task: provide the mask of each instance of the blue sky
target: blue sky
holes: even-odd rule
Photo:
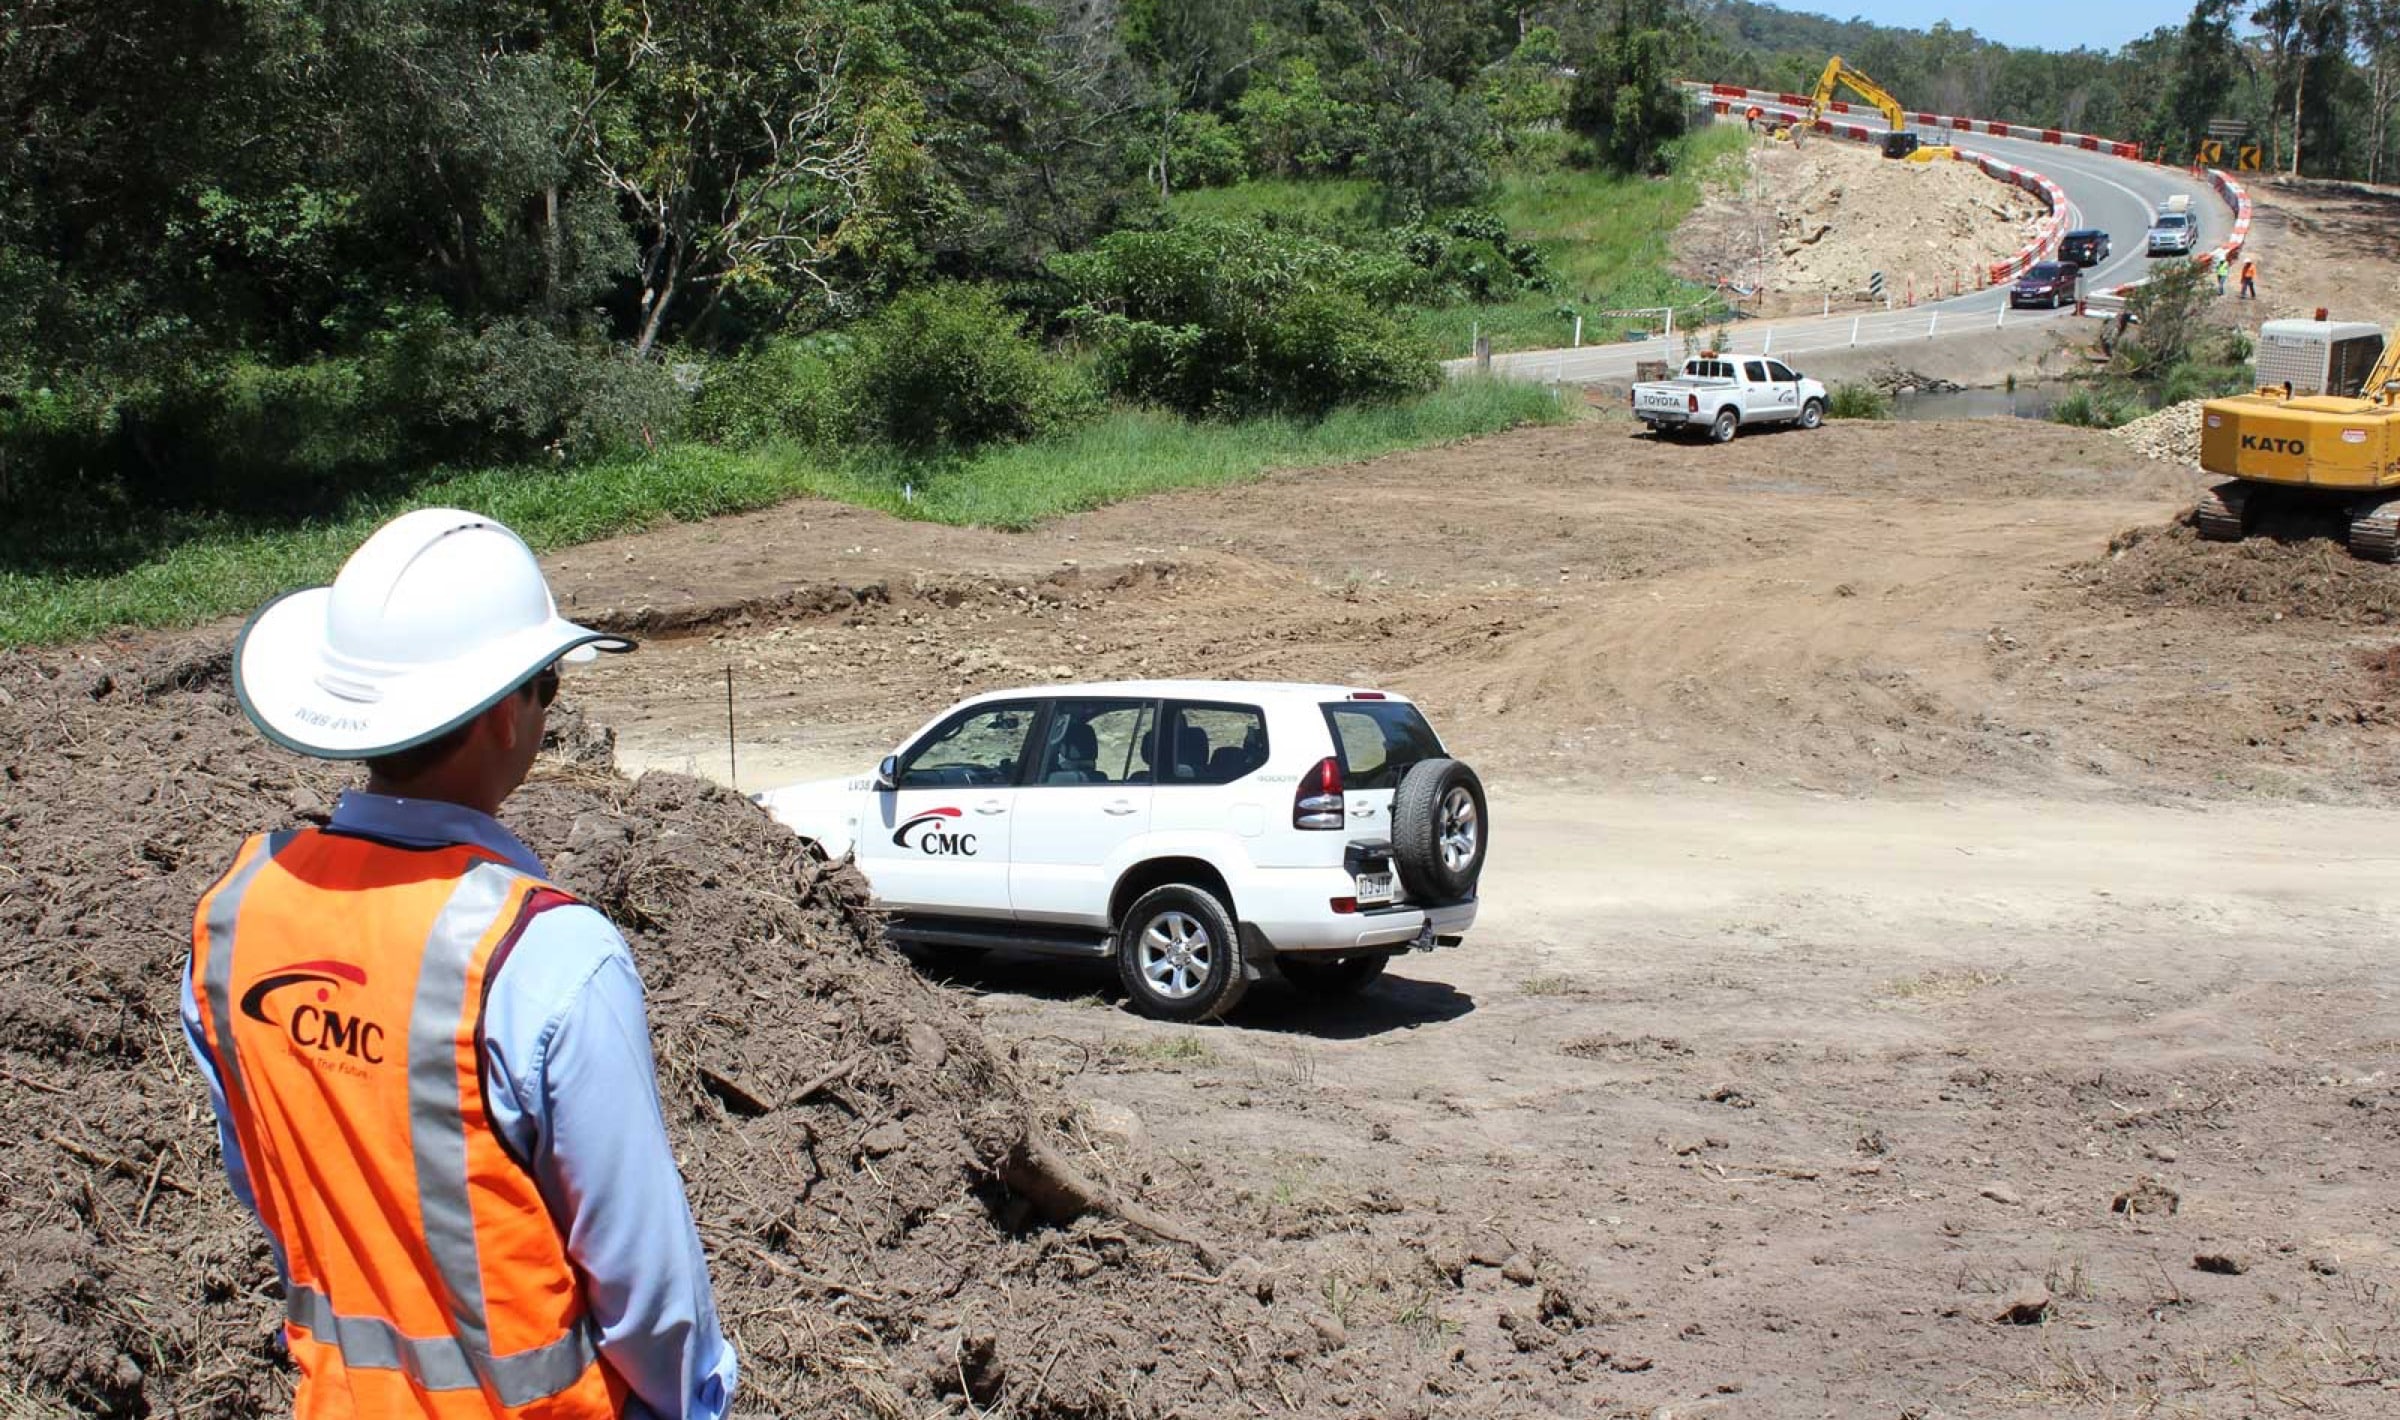
[[[2190,0],[2017,0],[2006,3],[1946,3],[1930,0],[1784,0],[1786,8],[1924,30],[1942,18],[1959,28],[1971,28],[1984,37],[2012,45],[2064,50],[2080,47],[2112,50],[2163,25],[2181,26],[2191,12]]]

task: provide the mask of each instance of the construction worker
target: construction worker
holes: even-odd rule
[[[2214,272],[2218,296],[2223,297],[2227,292],[2227,285],[2231,267],[2230,254],[2220,250],[2214,263]]]
[[[332,584],[272,601],[241,633],[232,676],[240,707],[270,741],[308,756],[366,763],[366,789],[342,794],[326,826],[253,836],[198,907],[181,1003],[186,1033],[208,1085],[230,1184],[265,1228],[281,1276],[298,1417],[720,1417],[737,1378],[659,1106],[641,985],[623,939],[601,914],[548,883],[538,858],[492,816],[530,770],[559,681],[559,664],[633,646],[563,619],[526,544],[497,521],[439,508],[392,519],[353,553]]]
[[[2254,258],[2246,256],[2241,268],[2239,299],[2250,300],[2256,298],[2256,279],[2257,265]]]

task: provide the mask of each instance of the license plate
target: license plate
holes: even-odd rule
[[[1391,872],[1358,874],[1355,880],[1355,895],[1360,905],[1388,905],[1393,899],[1395,891],[1395,879]]]

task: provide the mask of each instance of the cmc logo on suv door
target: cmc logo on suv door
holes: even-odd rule
[[[937,807],[922,812],[900,824],[891,838],[896,846],[934,856],[949,855],[972,856],[976,853],[976,834],[953,832],[963,811],[955,807]]]

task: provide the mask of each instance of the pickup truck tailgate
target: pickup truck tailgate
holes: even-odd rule
[[[1688,392],[1680,387],[1656,385],[1636,386],[1634,393],[1635,409],[1671,410],[1682,411],[1688,408]]]

